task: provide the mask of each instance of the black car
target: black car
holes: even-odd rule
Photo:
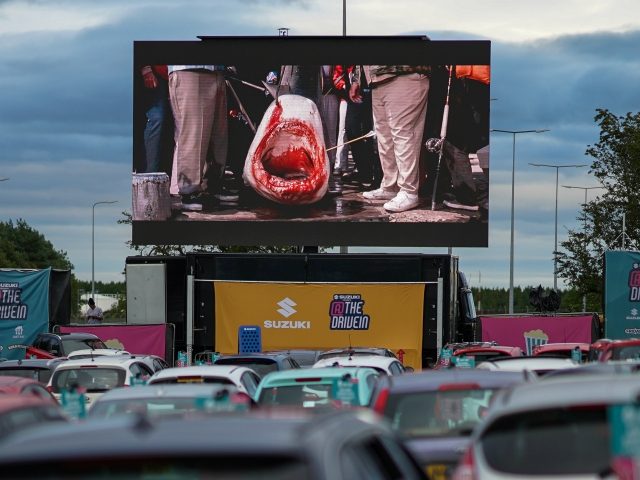
[[[67,359],[61,358],[53,359],[34,359],[8,360],[0,363],[0,376],[10,376],[31,378],[40,382],[46,385],[55,369],[61,363]]]
[[[249,368],[256,372],[261,378],[271,372],[301,368],[291,355],[284,353],[277,353],[253,353],[233,355],[224,355],[216,359],[215,365],[235,365]]]
[[[341,411],[313,415],[296,412],[286,415],[282,412],[269,416],[265,412],[211,417],[206,416],[152,421],[143,416],[114,418],[50,427],[18,434],[4,442],[0,451],[0,469],[4,478],[212,478],[239,479],[252,478],[286,480],[302,479],[361,480],[376,478],[426,479],[425,475],[391,430],[369,410]]]
[[[317,361],[319,357],[323,350],[305,349],[291,349],[287,350],[282,350],[266,352],[264,353],[284,353],[289,355],[296,361],[298,365],[302,368],[312,367]]]
[[[74,351],[84,349],[107,349],[108,347],[104,344],[100,338],[95,335],[88,333],[40,333],[36,338],[32,344],[34,348],[47,353],[55,357],[60,357],[65,356]],[[27,348],[27,357],[30,351]]]

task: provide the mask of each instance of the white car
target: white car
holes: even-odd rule
[[[130,355],[130,353],[124,350],[112,349],[83,349],[81,350],[77,350],[68,354],[67,357],[70,360],[89,359],[95,357],[109,356],[118,355]]]
[[[496,371],[506,371],[519,372],[526,371],[533,372],[538,376],[543,376],[549,373],[559,370],[576,368],[580,365],[569,358],[561,358],[537,356],[535,357],[502,357],[479,363],[475,368]]]
[[[316,362],[312,368],[323,368],[335,366],[340,367],[367,367],[372,368],[382,373],[389,375],[399,375],[405,373],[407,370],[399,360],[395,358],[378,355],[355,355],[351,356],[341,356],[325,358]]]
[[[175,384],[212,383],[232,385],[236,386],[238,390],[254,398],[260,379],[257,373],[250,369],[245,367],[229,365],[206,365],[200,366],[167,368],[157,372],[149,379],[148,384]]]
[[[46,388],[60,401],[63,390],[69,390],[76,387],[85,394],[88,408],[100,395],[109,390],[120,387],[132,385],[132,379],[146,380],[153,375],[153,371],[141,360],[123,355],[110,355],[89,359],[69,360],[59,365],[53,373]]]

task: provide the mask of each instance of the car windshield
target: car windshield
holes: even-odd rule
[[[492,389],[472,389],[468,390],[449,390],[399,394],[390,396],[385,409],[384,414],[391,422],[393,428],[404,437],[411,438],[453,436],[465,436],[470,435],[473,429],[482,419],[483,414],[488,407],[491,399],[496,390]]]
[[[307,384],[301,383],[297,385],[286,386],[268,387],[263,389],[258,400],[259,405],[276,406],[299,406],[307,408],[312,408],[317,406],[328,405],[332,395],[332,384],[330,379],[325,383],[315,383]]]
[[[88,392],[100,392],[123,386],[125,382],[126,375],[125,370],[120,368],[100,367],[93,367],[89,368],[78,368],[57,370],[54,374],[52,381],[52,385],[54,393],[61,393],[62,390],[69,390],[75,386],[83,388]]]
[[[52,373],[52,370],[47,369],[33,368],[22,367],[18,368],[6,368],[0,369],[0,376],[14,376],[33,379],[45,384],[48,383]]]
[[[101,340],[97,339],[72,339],[63,337],[62,339],[64,347],[65,355],[78,350],[93,349],[106,349],[108,348]]]
[[[496,351],[492,352],[475,352],[471,351],[463,353],[466,356],[470,356],[474,357],[476,364],[480,363],[480,362],[496,358],[496,357],[500,357],[509,356],[505,353]]]
[[[214,377],[208,376],[195,375],[191,376],[180,376],[176,377],[162,378],[155,380],[149,383],[156,384],[194,384],[192,383],[200,384],[204,383],[211,384],[234,385],[234,384],[230,379],[222,377]]]
[[[640,359],[640,345],[632,345],[634,346],[629,346],[618,348],[614,348],[612,352],[612,360],[633,360]]]
[[[269,359],[238,358],[237,358],[220,358],[214,363],[217,365],[240,365],[252,369],[259,375],[263,377],[267,374],[278,370],[278,366],[275,360]]]
[[[519,475],[594,475],[606,471],[611,462],[609,446],[610,438],[606,408],[595,406],[572,409],[553,409],[523,413],[507,416],[496,421],[481,438],[481,448],[487,461],[492,468],[503,473]]]

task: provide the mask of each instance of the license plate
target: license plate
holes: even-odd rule
[[[430,480],[447,480],[447,469],[448,471],[447,465],[441,464],[433,464],[427,466],[425,470]]]

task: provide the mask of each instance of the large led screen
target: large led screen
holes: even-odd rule
[[[134,42],[133,97],[132,239],[134,244],[381,246],[487,246],[488,234],[490,41],[431,41],[425,36],[387,37],[275,37],[202,37],[197,41]]]

